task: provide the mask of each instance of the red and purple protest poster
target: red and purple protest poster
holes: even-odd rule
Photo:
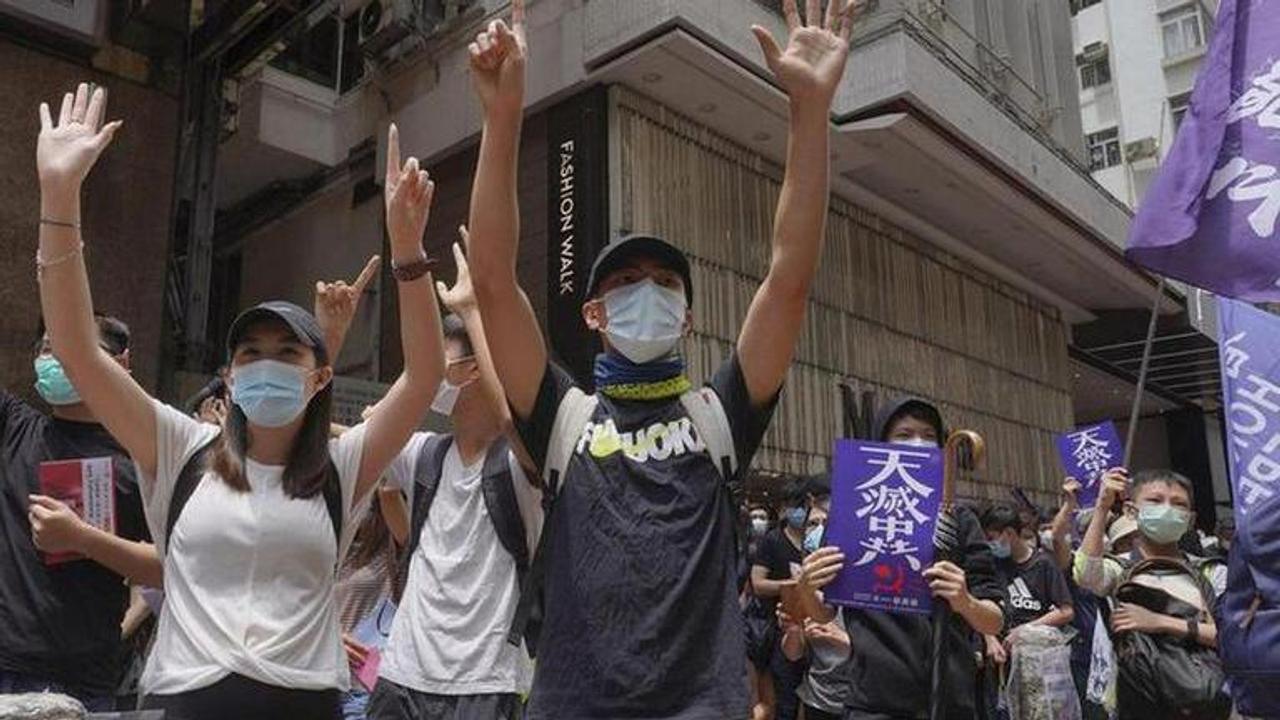
[[[111,457],[91,458],[41,462],[38,472],[41,492],[64,503],[88,524],[110,533],[115,533],[115,499],[113,466]],[[44,562],[49,566],[83,558],[79,553],[44,553]]]
[[[836,442],[831,508],[824,544],[841,548],[846,557],[844,568],[825,591],[826,600],[838,605],[891,612],[929,614],[932,606],[931,594],[921,572],[933,562],[933,535],[942,495],[943,465],[941,448],[841,439]]]

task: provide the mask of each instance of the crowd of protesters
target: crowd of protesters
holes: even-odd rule
[[[938,718],[1226,718],[1232,701],[1213,665],[1215,598],[1225,590],[1229,526],[1214,538],[1196,536],[1191,481],[1169,470],[1109,471],[1095,508],[1077,508],[1080,483],[1067,478],[1056,514],[1014,504],[961,502],[952,515],[956,551],[922,571],[928,588],[951,612],[943,620],[829,604],[822,592],[846,563],[839,548],[825,544],[833,481],[826,473],[790,480],[783,500],[746,502],[736,490],[769,425],[800,331],[823,238],[829,191],[828,112],[848,54],[853,2],[784,4],[790,35],[785,45],[754,27],[770,72],[790,97],[791,131],[768,268],[730,356],[702,388],[687,379],[678,345],[691,326],[695,295],[688,258],[673,244],[637,234],[610,243],[593,265],[581,318],[603,341],[590,394],[552,361],[515,271],[520,224],[516,187],[526,57],[522,1],[515,1],[511,23],[493,21],[470,46],[472,78],[485,117],[468,226],[454,250],[456,282],[436,284],[421,245],[435,186],[414,157],[402,162],[397,129],[389,129],[385,186],[390,262],[398,293],[404,372],[354,428],[331,423],[333,365],[377,258],[354,283],[320,283],[313,313],[284,300],[258,304],[236,318],[226,338],[225,394],[208,397],[194,413],[154,400],[131,376],[128,325],[94,310],[81,240],[80,187],[122,122],[106,122],[106,89],[82,86],[64,97],[57,118],[42,104],[37,159],[42,200],[37,271],[45,329],[31,353],[42,410],[0,390],[4,544],[0,546],[0,695],[47,691],[72,696],[91,712],[130,707],[164,710],[169,718],[689,719],[882,720]],[[40,488],[48,462],[109,457],[113,469],[115,533],[96,528]],[[926,398],[885,401],[868,440],[940,448],[947,422]],[[1134,658],[1165,658],[1211,686],[1207,697],[1183,697],[1120,664]],[[417,431],[429,411],[451,419],[448,435]],[[70,552],[80,559],[49,565],[50,555]]]

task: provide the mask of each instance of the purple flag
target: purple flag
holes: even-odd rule
[[[1251,506],[1280,492],[1280,318],[1244,303],[1220,299],[1220,352],[1222,371],[1224,408],[1228,435],[1228,448],[1237,531],[1244,532]]]
[[[1123,446],[1113,422],[1107,421],[1096,425],[1086,426],[1058,436],[1057,445],[1060,459],[1068,477],[1074,478],[1081,483],[1082,487],[1078,494],[1078,502],[1081,509],[1094,507],[1099,492],[1101,479],[1106,471],[1123,463]]]
[[[1188,112],[1171,150],[1138,209],[1126,254],[1131,260],[1157,272],[1224,295],[1253,302],[1280,301],[1280,237],[1276,232],[1280,211],[1280,61],[1280,3],[1275,0],[1221,0],[1212,43],[1200,69]]]
[[[847,558],[843,569],[826,591],[826,599],[836,604],[888,612],[929,613],[932,605],[931,594],[921,574],[933,561],[933,533],[942,497],[943,466],[941,449],[855,440],[840,440],[836,442],[831,507],[824,544],[840,547]]]

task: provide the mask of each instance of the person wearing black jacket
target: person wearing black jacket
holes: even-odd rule
[[[853,649],[846,667],[850,683],[843,720],[921,720],[929,716],[932,631],[930,617],[846,608],[844,616]],[[997,578],[994,561],[987,539],[974,512],[959,505],[955,510],[961,546],[959,563],[937,562],[923,572],[935,596],[949,603],[953,611],[948,623],[942,684],[944,716],[947,720],[969,720],[976,716],[977,698],[975,647],[977,633],[998,634],[1004,623],[1004,591]],[[945,438],[941,416],[936,407],[920,398],[905,398],[884,408],[877,417],[874,437],[881,442],[940,446]],[[844,556],[837,547],[823,547],[806,558],[803,569],[805,579],[816,588],[829,584],[844,565]]]

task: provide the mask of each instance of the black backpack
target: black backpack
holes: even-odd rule
[[[1226,720],[1231,711],[1231,700],[1224,690],[1225,672],[1215,650],[1190,641],[1166,635],[1127,632],[1117,634],[1114,640],[1117,662],[1117,699],[1122,718],[1180,718],[1200,720]],[[1115,601],[1135,604],[1157,613],[1185,619],[1206,620],[1215,606],[1214,590],[1205,576],[1208,563],[1196,558],[1189,562],[1168,558],[1148,558],[1129,563],[1115,597]],[[1135,582],[1133,578],[1146,573],[1159,574],[1180,574],[1190,576],[1198,589],[1206,610],[1201,610],[1163,591]]]
[[[515,561],[518,586],[521,590],[521,606],[525,605],[524,594],[530,563],[525,526],[518,503],[510,466],[510,448],[505,438],[499,437],[487,449],[482,471],[481,488],[486,508],[500,543]],[[394,590],[395,600],[399,602],[407,582],[411,560],[417,548],[431,505],[438,490],[446,457],[454,439],[450,433],[430,436],[423,445],[414,467],[414,489],[410,528],[397,576],[400,580]],[[531,657],[536,653],[537,623],[523,617],[524,613],[518,609],[507,641],[518,646],[523,638]]]
[[[207,463],[206,459],[217,437],[195,452],[181,470],[175,483],[167,514],[164,540],[167,553],[174,528],[186,504],[204,477]],[[343,513],[340,481],[336,467],[330,459],[325,468],[325,481],[322,487],[322,493],[331,522],[336,544],[340,545],[343,520]]]

